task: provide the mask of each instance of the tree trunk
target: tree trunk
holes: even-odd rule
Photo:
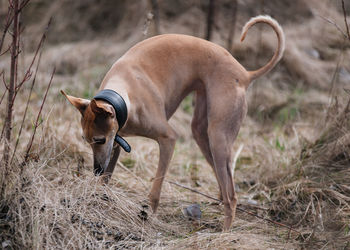
[[[156,0],[151,0],[151,5],[152,11],[154,15],[154,32],[157,36],[158,35],[160,31],[159,30],[159,19],[160,21],[159,12],[159,8],[158,1]]]
[[[212,28],[214,23],[215,7],[215,0],[209,0],[209,3],[207,17],[207,25],[206,40],[210,41],[211,40],[212,32]]]
[[[231,21],[230,23],[228,39],[227,44],[227,49],[230,53],[231,52],[233,40],[234,40],[235,30],[236,23],[237,7],[237,0],[233,0],[231,5],[232,11]]]

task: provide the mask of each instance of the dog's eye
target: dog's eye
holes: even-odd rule
[[[93,137],[92,140],[93,138],[93,143],[100,144],[104,144],[106,142],[106,138],[104,137]]]

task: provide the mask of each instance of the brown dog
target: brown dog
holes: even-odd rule
[[[104,174],[108,180],[113,171],[119,155],[120,145],[129,152],[128,144],[118,134],[126,136],[144,136],[158,141],[160,152],[159,164],[149,197],[153,211],[157,211],[162,184],[172,156],[177,136],[175,130],[169,125],[168,121],[182,101],[190,92],[194,91],[196,100],[194,114],[191,126],[194,138],[208,162],[213,169],[218,182],[224,206],[225,219],[223,229],[228,230],[235,216],[237,200],[230,168],[233,154],[233,144],[247,111],[247,105],[245,97],[246,90],[251,81],[266,73],[272,69],[282,57],[284,49],[284,35],[282,29],[276,21],[268,16],[258,16],[250,20],[243,28],[241,41],[243,41],[249,28],[256,23],[266,23],[273,28],[278,38],[278,46],[271,60],[263,67],[255,71],[248,71],[232,57],[230,53],[223,48],[211,42],[190,36],[172,34],[156,36],[138,43],[122,56],[111,68],[105,77],[101,85],[99,94],[91,101],[67,95],[62,91],[67,98],[82,114],[81,122],[85,140],[91,144],[93,152],[95,174]],[[118,145],[110,161],[115,140]]]

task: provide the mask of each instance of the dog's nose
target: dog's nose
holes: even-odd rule
[[[103,173],[103,169],[100,164],[94,164],[94,172],[95,176],[101,176]]]

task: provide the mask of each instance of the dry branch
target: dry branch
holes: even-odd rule
[[[0,106],[7,92],[7,88],[5,88],[4,92],[1,97],[0,100]],[[0,78],[2,76],[4,76],[4,72],[3,70],[0,74]],[[1,138],[0,140],[1,142]]]
[[[346,32],[348,40],[350,40],[350,35],[349,28],[347,20],[347,14],[345,8],[344,0],[342,0],[342,6],[344,18],[345,28],[346,26]]]
[[[348,39],[348,37],[346,33],[340,28],[338,24],[337,24],[333,21],[327,18],[320,15],[315,14],[317,15],[315,16],[318,16],[329,23],[335,26],[336,29],[341,32],[344,38]]]
[[[25,120],[29,105],[30,100],[35,83],[37,74],[41,59],[42,53],[42,49],[39,55],[38,61],[34,76],[32,82],[29,94],[28,96],[26,105],[25,110],[23,115],[21,124],[20,129],[18,133],[15,146],[11,159],[10,163],[12,163],[13,159],[14,159],[19,142],[20,137],[21,135]],[[40,47],[40,43],[39,46],[37,47]]]
[[[39,112],[38,112],[32,135],[27,147],[26,154],[25,152],[25,157],[24,161],[21,165],[22,168],[28,160],[30,151],[36,134],[36,131],[38,127],[41,123],[39,123],[39,118],[40,120],[42,110],[46,100],[48,92],[51,86],[54,74],[55,74],[56,68],[54,68],[52,73],[51,76],[48,86],[47,86],[43,101],[42,101]]]
[[[6,19],[6,20],[4,28],[0,42],[0,52],[1,52],[4,41],[9,28],[13,21],[14,17],[12,10],[13,10],[9,5],[7,14]]]
[[[236,209],[239,211],[246,213],[250,215],[258,218],[269,222],[279,226],[287,228],[291,231],[293,231],[299,234],[301,233],[290,226],[286,225],[282,223],[277,222],[267,218],[265,218],[257,214],[253,213],[241,208],[237,207]],[[199,194],[208,198],[220,202],[218,203],[222,203],[222,201],[218,199],[203,193],[191,188],[185,186],[172,181],[167,181],[172,184],[183,188],[195,193]]]
[[[51,23],[52,19],[51,17],[47,25],[35,52],[31,62],[23,77],[22,81],[18,84],[16,86],[16,95],[25,82],[29,80],[32,75],[31,69],[35,62],[37,57],[38,53],[43,46],[46,39],[47,33]]]

